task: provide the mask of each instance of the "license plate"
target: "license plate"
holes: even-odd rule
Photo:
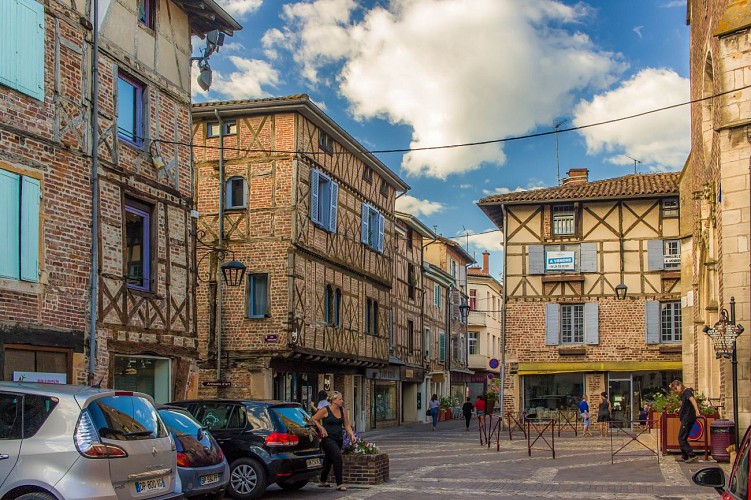
[[[312,459],[308,459],[306,460],[307,468],[312,468],[319,467],[323,464],[320,458],[314,458]]]
[[[219,474],[212,474],[208,475],[199,477],[199,485],[206,485],[215,483],[219,482],[220,478]]]
[[[166,489],[166,481],[164,477],[158,477],[160,478],[148,479],[150,480],[137,481],[134,483],[136,492],[138,494],[142,493],[158,491]]]

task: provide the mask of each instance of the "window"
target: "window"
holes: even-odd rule
[[[319,147],[324,151],[329,154],[333,154],[333,144],[334,142],[331,136],[326,133],[322,131],[319,131]]]
[[[362,204],[361,235],[361,241],[374,250],[383,253],[384,245],[385,218],[373,207],[366,204]]]
[[[412,353],[415,349],[414,328],[414,322],[411,320],[407,320],[407,349],[408,353]]]
[[[149,28],[154,29],[155,27],[155,11],[157,0],[138,0],[138,21],[143,24]]]
[[[0,169],[0,277],[15,280],[37,282],[39,277],[40,211],[41,185],[39,180],[17,174]]]
[[[205,125],[207,126],[206,133],[207,138],[212,138],[220,136],[220,122],[209,122]],[[223,136],[229,136],[237,134],[237,126],[236,121],[232,120],[228,121],[223,121],[224,127]]]
[[[479,355],[479,351],[478,332],[469,332],[468,337],[468,349],[470,355]]]
[[[337,223],[337,215],[338,195],[339,185],[328,176],[319,170],[311,170],[310,189],[310,216],[313,223],[329,232],[336,233]]]
[[[23,398],[15,394],[5,393],[0,393],[0,440],[18,440],[22,438],[21,411],[21,405]]]
[[[384,178],[381,183],[380,190],[380,194],[385,197],[388,196],[389,191],[389,187],[387,182]]]
[[[494,337],[492,339],[492,355],[495,356],[497,355],[497,339],[498,338]]]
[[[749,476],[749,459],[750,455],[749,450],[751,446],[751,439],[747,439],[741,444],[740,459],[737,461],[738,465],[733,472],[731,471],[732,475],[729,479],[728,484],[728,492],[732,495],[728,495],[728,498],[748,498]]]
[[[575,219],[574,204],[562,204],[560,205],[553,205],[552,210],[553,214],[552,229],[553,236],[569,236],[574,234],[575,228]]]
[[[681,304],[679,300],[674,302],[665,302],[660,304],[661,308],[661,342],[665,343],[676,342],[681,342],[682,338],[681,327]]]
[[[661,202],[662,218],[675,218],[679,217],[679,202],[678,198],[670,198],[668,199],[663,199]]]
[[[362,177],[364,181],[368,183],[372,183],[373,173],[372,169],[370,167],[366,166],[364,168]]]
[[[36,99],[43,101],[45,96],[44,87],[45,55],[45,17],[43,4],[34,0],[21,0],[11,1],[5,0],[0,2],[0,17],[3,21],[4,29],[0,30],[0,45],[3,51],[0,61],[0,84],[7,86]]]
[[[225,191],[225,208],[229,209],[246,208],[247,185],[243,177],[236,176],[226,180]]]
[[[441,286],[438,284],[434,284],[434,305],[437,309],[441,307],[441,301],[442,295]]]
[[[457,262],[452,259],[450,261],[450,274],[452,278],[456,279],[457,277]]]
[[[332,285],[326,285],[325,289],[324,304],[324,316],[325,324],[330,325],[334,324],[334,293]]]
[[[132,200],[126,200],[125,211],[125,225],[127,284],[129,288],[147,291],[151,290],[151,249],[150,245],[151,229],[150,221],[151,213],[151,207]]]
[[[268,300],[268,274],[250,274],[248,277],[248,317],[253,318],[262,318],[267,316],[269,307]]]
[[[118,137],[126,142],[138,147],[142,147],[144,131],[143,122],[143,113],[144,107],[143,103],[144,85],[133,78],[121,72],[118,76],[117,101],[117,119]]]
[[[95,400],[87,407],[87,411],[100,437],[107,439],[122,441],[130,441],[149,440],[168,436],[168,432],[150,401],[143,397],[126,395],[117,395],[115,396],[106,396]]]
[[[561,317],[561,344],[575,344],[584,342],[584,304],[577,304],[575,305],[561,305],[560,313]]]
[[[172,387],[171,382],[171,359],[162,357],[134,355],[114,355],[113,388],[122,390],[142,392],[151,395],[157,403],[165,403],[172,401],[171,394]]]
[[[366,334],[377,336],[378,332],[378,303],[374,299],[368,298],[366,302],[366,316],[365,320],[366,324]]]
[[[406,234],[406,245],[407,249],[412,249],[413,247],[413,238],[414,234],[412,229],[408,227]]]
[[[415,300],[415,294],[417,282],[417,277],[415,271],[415,265],[407,263],[407,268],[408,293],[408,295],[411,300]]]
[[[69,383],[69,364],[72,357],[72,349],[19,346],[11,347],[6,343],[4,358],[3,376],[5,380],[19,380],[27,372],[33,372],[49,374],[55,374],[55,377],[63,383]],[[48,379],[48,375],[43,378]]]
[[[477,290],[475,289],[470,289],[469,292],[469,306],[471,311],[476,311],[477,309]]]
[[[446,337],[445,332],[441,331],[439,333],[439,361],[445,361],[446,357]]]
[[[342,294],[341,289],[337,288],[334,293],[334,326],[341,326],[341,302]]]
[[[426,360],[429,360],[431,358],[432,350],[432,341],[430,329],[426,327],[423,333],[423,341],[424,355]]]
[[[680,240],[664,240],[664,270],[680,270]]]

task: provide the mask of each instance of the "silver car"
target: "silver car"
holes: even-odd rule
[[[140,393],[82,386],[15,382],[0,382],[0,500],[13,499],[164,499],[181,497],[179,482],[176,478],[176,457],[174,441],[159,416],[149,395]]]

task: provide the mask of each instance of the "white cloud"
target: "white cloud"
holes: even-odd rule
[[[491,230],[490,229],[468,236],[470,248],[474,248],[481,252],[483,251],[496,252],[500,251],[502,248],[502,234],[500,230]],[[481,264],[481,257],[476,258]]]
[[[639,38],[642,38],[642,34],[643,26],[637,26],[632,29],[636,34],[637,34]]]
[[[229,56],[229,60],[237,70],[226,75],[216,70],[213,71],[213,81],[208,93],[203,91],[194,83],[192,89],[193,97],[202,100],[210,98],[208,97],[231,100],[250,99],[266,97],[270,94],[263,90],[261,86],[276,86],[279,82],[279,74],[268,62],[236,56]],[[194,82],[199,71],[194,64],[192,70]]]
[[[411,148],[464,143],[522,134],[541,124],[549,124],[571,104],[573,91],[591,87],[597,88],[610,84],[624,67],[617,55],[597,49],[586,35],[569,28],[586,17],[587,12],[581,3],[572,6],[553,0],[392,0],[387,8],[378,6],[354,19],[360,12],[353,0],[318,0],[284,6],[284,17],[288,24],[282,37],[271,33],[267,39],[266,50],[288,50],[301,67],[302,75],[314,85],[319,83],[319,70],[328,65],[339,64],[338,84],[342,95],[349,100],[352,114],[359,119],[381,118],[413,127]],[[484,163],[502,164],[506,159],[500,143],[472,147],[412,152],[404,156],[402,167],[408,175],[424,175],[440,178],[478,168]]]
[[[686,8],[686,0],[671,0],[664,4],[662,7],[667,8],[682,7]]]
[[[235,18],[241,19],[260,8],[264,0],[217,0],[217,3],[226,11]]]
[[[435,213],[441,212],[444,208],[443,204],[423,199],[419,199],[409,195],[404,195],[396,200],[396,209],[403,212],[408,213],[416,217],[425,216],[429,216]]]
[[[499,195],[520,192],[537,189],[541,189],[546,187],[542,181],[538,181],[529,183],[526,187],[517,186],[516,188],[500,187],[493,189],[483,189],[482,192],[484,196]]]
[[[459,187],[461,189],[469,189],[473,188],[473,185],[471,184],[460,184]]]
[[[690,149],[690,106],[681,106],[675,108],[605,125],[584,129],[579,132],[584,136],[589,154],[612,154],[608,161],[614,164],[633,164],[633,160],[625,158],[624,154],[641,161],[653,171],[675,170],[681,168]],[[598,95],[590,101],[582,101],[575,107],[573,125],[579,126],[636,114],[689,100],[689,80],[681,77],[672,70],[648,68],[640,72],[614,90]]]

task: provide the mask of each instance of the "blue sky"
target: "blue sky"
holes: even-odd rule
[[[210,58],[215,80],[208,94],[194,86],[195,101],[257,98],[305,93],[361,143],[372,150],[432,147],[523,136],[552,130],[558,121],[564,129],[631,115],[689,101],[688,61],[689,38],[685,0],[603,0],[583,2],[564,0],[317,0],[283,2],[278,0],[216,0],[245,27]],[[498,278],[502,259],[500,235],[475,204],[478,199],[496,193],[557,185],[555,136],[550,136],[478,146],[376,155],[413,188],[399,200],[398,208],[412,213],[445,236],[465,243],[464,231],[469,232],[470,251],[480,262],[483,249],[491,252],[491,272]],[[589,168],[591,181],[634,173],[634,157],[640,172],[680,171],[690,148],[688,105],[635,119],[558,134],[560,175],[564,178],[569,168]]]

